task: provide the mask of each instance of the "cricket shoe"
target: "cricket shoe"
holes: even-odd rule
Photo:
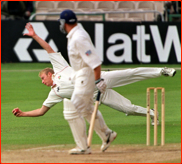
[[[159,119],[158,116],[159,118],[159,113],[157,111],[157,125],[159,125]],[[155,126],[154,125],[155,123],[154,122],[154,117],[152,117],[151,120],[151,125]],[[154,109],[150,109],[153,111],[154,113]]]
[[[87,148],[86,150],[81,149],[77,147],[75,148],[74,148],[70,150],[69,151],[70,156],[71,155],[75,155],[86,154],[91,154],[91,148]]]
[[[101,151],[104,152],[110,145],[112,141],[115,141],[113,140],[117,137],[117,133],[113,131],[109,133],[108,136],[107,140],[104,142],[103,143],[101,147]]]
[[[167,76],[171,76],[172,77],[176,74],[176,70],[174,68],[170,68],[164,67],[161,72],[162,72],[162,75]]]

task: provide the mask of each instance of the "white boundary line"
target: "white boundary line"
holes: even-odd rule
[[[52,150],[42,150],[45,149],[52,148],[61,147],[61,148],[65,146],[63,145],[52,145],[50,146],[38,147],[34,148],[24,149],[19,148],[21,149],[17,149],[15,150],[19,150],[23,151],[21,150],[26,151],[37,150],[50,151]],[[56,150],[56,151],[63,152],[65,151]],[[16,151],[14,150],[5,150],[8,151]]]
[[[61,147],[61,145],[53,145],[51,146],[38,147],[34,148],[24,149],[24,151],[38,150],[44,149],[51,148]]]
[[[41,71],[41,69],[38,69],[34,70],[1,70],[1,72],[36,72]]]

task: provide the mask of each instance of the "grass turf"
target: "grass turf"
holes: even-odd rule
[[[62,103],[56,105],[52,108],[42,117],[26,118],[16,118],[11,112],[13,108],[18,107],[23,111],[27,111],[39,108],[41,107],[49,92],[50,88],[42,85],[38,75],[38,71],[46,67],[51,67],[51,63],[26,63],[16,64],[10,63],[12,64],[1,64],[1,148],[4,149],[13,147],[13,145],[30,145],[35,146],[61,144],[75,144],[68,124],[64,118],[62,112],[63,107]],[[143,81],[114,89],[127,98],[131,100],[132,103],[142,106],[146,106],[146,88],[149,87],[159,87],[157,86],[165,87],[165,123],[166,127],[165,138],[166,143],[181,143],[181,71],[178,70],[174,78],[162,76],[158,78]],[[118,137],[112,144],[145,144],[146,140],[146,118],[138,116],[126,116],[122,113],[103,105],[98,108],[102,113],[106,122],[109,127],[118,133]],[[163,65],[115,65],[113,66],[109,65],[102,68],[125,68],[129,67],[129,68],[141,66],[150,66],[163,67]],[[92,143],[95,144],[101,144],[101,141],[98,136],[94,133]],[[158,126],[158,142],[160,142],[160,126]],[[153,141],[153,127],[151,127],[151,145]],[[180,65],[167,65],[170,67],[180,67]]]

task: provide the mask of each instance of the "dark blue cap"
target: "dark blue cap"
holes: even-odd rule
[[[75,14],[72,10],[66,9],[67,10],[62,11],[60,15],[60,19],[64,19],[65,21],[65,23],[69,24],[73,24],[77,22],[77,18]]]

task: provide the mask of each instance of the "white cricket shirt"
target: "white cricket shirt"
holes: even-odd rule
[[[96,52],[95,48],[93,45],[89,35],[88,34],[83,28],[81,25],[77,25],[69,32],[67,36],[68,42],[68,53],[70,64],[75,71],[77,71],[85,67],[89,67],[94,70],[94,69],[100,65],[101,65],[101,62],[99,57]]]
[[[46,100],[44,101],[43,105],[48,107],[50,108],[56,104],[60,102],[65,98],[71,98],[72,93],[74,88],[73,84],[71,82],[70,78],[74,71],[73,70],[62,56],[61,53],[50,53],[49,55],[51,63],[53,67],[54,72],[55,72],[52,77],[53,82],[53,86],[52,86],[48,96]]]

